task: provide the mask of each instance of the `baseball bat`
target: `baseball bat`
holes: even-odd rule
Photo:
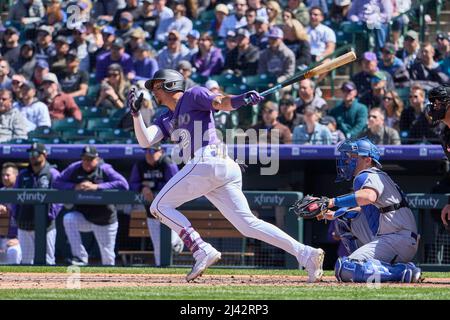
[[[288,86],[294,83],[299,81],[317,76],[335,69],[356,60],[356,55],[354,51],[351,51],[327,62],[321,64],[312,69],[293,76],[292,78],[286,80],[267,90],[259,94],[265,96],[269,95],[279,90],[284,87]]]

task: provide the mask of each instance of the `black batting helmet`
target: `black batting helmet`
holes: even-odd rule
[[[145,86],[150,92],[153,88],[153,85],[156,80],[164,80],[162,87],[164,91],[169,92],[175,92],[179,91],[184,92],[185,90],[185,80],[182,74],[175,70],[171,69],[162,69],[157,71],[154,75],[152,79],[146,81]]]
[[[433,122],[437,122],[445,118],[445,115],[450,105],[450,87],[444,86],[439,86],[432,89],[428,92],[428,99],[430,103],[427,106],[427,113],[430,118],[432,118]]]

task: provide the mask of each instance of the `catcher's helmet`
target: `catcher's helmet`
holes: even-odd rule
[[[164,91],[169,92],[175,92],[179,91],[184,92],[185,90],[185,80],[182,74],[175,70],[171,69],[162,69],[157,71],[154,75],[152,79],[146,81],[145,86],[150,92],[153,88],[153,85],[156,80],[164,80],[162,87]]]
[[[430,90],[428,94],[428,99],[430,103],[427,106],[426,111],[428,115],[432,119],[435,125],[439,120],[444,119],[446,112],[450,105],[450,87],[444,86],[439,86]]]
[[[380,157],[380,153],[378,149],[369,139],[365,138],[361,138],[355,141],[349,140],[345,141],[338,146],[336,150],[340,152],[340,155],[337,159],[336,167],[337,171],[337,182],[341,181],[346,180],[348,181],[352,179],[357,163],[357,158],[351,157],[351,155],[355,155],[365,157],[370,157],[377,167],[381,169],[381,164],[379,161]]]

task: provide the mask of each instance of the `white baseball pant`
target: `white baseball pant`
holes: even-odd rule
[[[19,228],[18,231],[18,238],[22,253],[22,257],[21,264],[34,264],[35,248],[35,231],[31,231],[23,230]],[[47,240],[46,253],[46,265],[55,265],[55,252],[56,232],[56,228],[54,228],[48,231],[46,236]]]
[[[277,227],[253,216],[242,190],[242,177],[239,165],[227,156],[219,156],[217,149],[212,146],[207,146],[196,151],[194,157],[174,176],[168,182],[155,198],[150,209],[153,215],[157,216],[163,223],[179,234],[183,228],[191,226],[190,222],[182,213],[175,209],[184,203],[200,197],[205,196],[244,236],[260,240],[282,249],[296,257],[300,264],[304,266],[313,248],[303,245]]]
[[[82,243],[80,232],[93,232],[99,248],[103,265],[115,265],[115,252],[114,252],[116,237],[118,229],[118,222],[108,225],[97,225],[87,221],[83,214],[76,211],[65,213],[63,220],[66,234],[70,243],[72,255],[79,258],[83,262],[88,263],[88,255],[86,250]]]

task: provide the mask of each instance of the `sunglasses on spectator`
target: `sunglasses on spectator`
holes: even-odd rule
[[[371,118],[377,119],[379,117],[375,115],[370,115],[368,116],[369,120]]]
[[[21,85],[22,83],[22,82],[17,80],[13,80],[12,83],[14,85]]]
[[[168,41],[176,41],[179,39],[175,37],[170,37],[169,36]]]
[[[3,34],[8,35],[13,35],[17,33],[10,31],[8,31]]]
[[[383,100],[390,101],[394,100],[392,99],[394,98],[390,97],[385,96],[384,98],[383,96]]]
[[[416,95],[410,95],[409,98],[416,98],[416,99],[420,97]]]
[[[109,73],[108,76],[114,76],[115,77],[120,75],[120,73]]]
[[[2,97],[4,98],[0,98],[0,101],[7,101],[12,100],[8,97]]]

